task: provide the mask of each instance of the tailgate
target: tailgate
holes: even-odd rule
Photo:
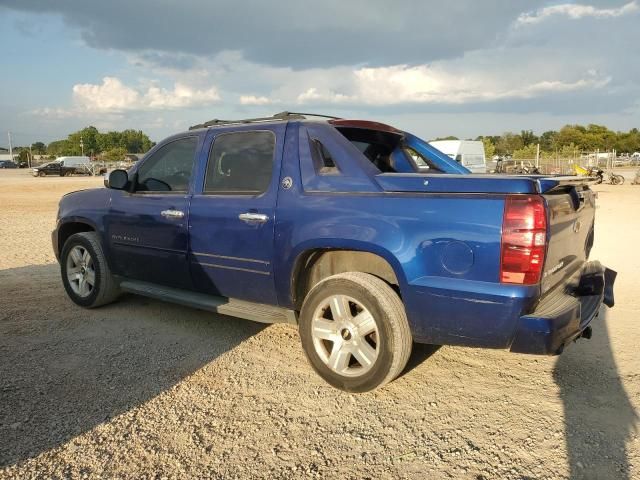
[[[574,181],[560,184],[543,194],[547,204],[549,228],[549,239],[545,263],[541,283],[541,293],[544,294],[563,281],[585,263],[589,255],[594,239],[595,193],[587,186],[588,180],[582,183]]]

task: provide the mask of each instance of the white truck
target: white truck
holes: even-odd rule
[[[85,167],[90,165],[90,158],[86,156],[63,156],[58,158],[55,160],[65,167]]]
[[[463,165],[473,173],[487,173],[487,168],[483,141],[459,140],[440,140],[429,142],[429,144]]]

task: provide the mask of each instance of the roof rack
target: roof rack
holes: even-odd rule
[[[221,125],[244,124],[267,122],[273,121],[294,120],[306,119],[308,116],[335,119],[340,119],[340,117],[318,114],[283,111],[270,117],[263,117],[234,120],[229,120],[215,119],[199,124],[191,126],[188,130],[192,130]]]

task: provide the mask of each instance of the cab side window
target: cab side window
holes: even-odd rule
[[[136,191],[147,192],[167,192],[186,193],[192,173],[198,138],[194,136],[178,139],[163,146],[150,157],[145,160],[138,170]]]
[[[216,136],[209,155],[204,190],[205,194],[219,195],[224,194],[257,195],[263,193],[268,189],[272,176],[275,147],[275,134],[270,131],[249,131],[247,132],[224,133]]]

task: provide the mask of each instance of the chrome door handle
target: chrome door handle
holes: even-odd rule
[[[161,215],[166,218],[173,219],[180,219],[184,218],[185,215],[183,211],[170,209],[169,210],[165,210],[161,212]]]
[[[260,223],[264,223],[268,221],[268,216],[264,214],[252,213],[243,213],[239,214],[238,218],[244,222],[250,224]]]

